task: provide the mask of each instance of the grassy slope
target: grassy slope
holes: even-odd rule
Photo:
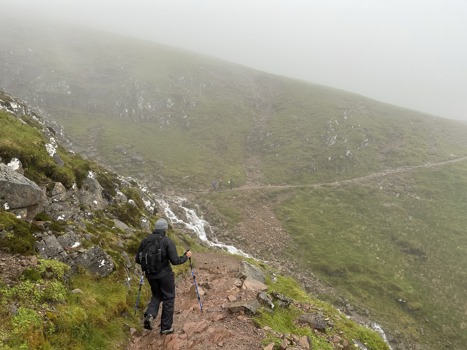
[[[2,319],[0,326],[0,350],[25,349],[40,349],[44,350],[59,349],[127,349],[130,327],[141,328],[140,319],[145,303],[150,297],[149,287],[143,287],[138,312],[132,312],[138,286],[138,280],[134,273],[130,273],[123,252],[127,252],[131,256],[142,238],[147,233],[137,230],[132,238],[123,242],[115,232],[114,221],[106,215],[107,210],[87,215],[88,219],[81,223],[88,228],[80,230],[74,222],[55,222],[42,213],[38,219],[50,221],[50,229],[57,235],[63,234],[67,225],[71,225],[74,232],[80,231],[92,235],[92,239],[84,241],[85,246],[99,243],[114,259],[116,270],[107,278],[97,278],[80,269],[73,274],[68,275],[69,267],[58,261],[39,259],[37,265],[27,267],[17,279],[7,284],[0,273],[0,315]],[[5,161],[17,156],[22,162],[28,176],[31,172],[45,184],[53,181],[44,170],[54,166],[46,161],[31,161],[27,158],[50,159],[44,146],[45,140],[39,130],[0,110],[0,153]],[[328,304],[312,299],[293,281],[277,274],[277,281],[268,281],[272,290],[278,291],[297,301],[309,303],[318,306],[335,325],[330,331],[345,339],[357,339],[366,342],[369,350],[388,350],[387,346],[377,333],[348,320]],[[2,260],[5,256],[4,249],[15,254],[34,255],[34,235],[39,228],[33,224],[20,220],[13,214],[0,208],[0,237]],[[293,320],[304,312],[292,307],[272,313],[267,312],[257,317],[256,322],[278,331],[310,336],[316,349],[331,349],[332,346],[326,334],[316,334],[309,327],[297,327]],[[188,237],[183,237],[184,244],[199,252],[205,249]],[[81,159],[80,166],[87,170],[91,168],[97,172],[96,165]],[[174,266],[174,273],[187,272],[188,264]],[[69,161],[80,157],[64,155],[65,167],[74,167]],[[170,230],[169,235],[176,242],[177,246],[181,246],[180,236]],[[279,343],[283,339],[273,336],[267,340]],[[28,122],[37,127],[39,123],[24,117]],[[127,189],[127,193],[138,191],[133,188]],[[47,167],[39,167],[43,163],[47,163]],[[14,259],[9,254],[6,259]],[[2,100],[7,98],[0,93]]]
[[[438,169],[418,170],[411,174],[400,175],[366,184],[344,186],[338,189],[322,188],[311,191],[302,191],[278,209],[278,214],[300,247],[299,255],[304,255],[303,267],[312,269],[350,299],[370,308],[371,312],[394,329],[403,329],[416,339],[423,339],[435,349],[461,349],[466,340],[465,323],[467,292],[467,262],[465,258],[467,238],[464,232],[467,222],[464,213],[467,207],[467,200],[464,194],[467,189],[466,162]]]
[[[244,166],[252,156],[258,158],[264,175],[263,182],[274,184],[310,184],[351,178],[390,168],[440,161],[467,154],[466,126],[461,124],[394,107],[341,91],[267,75],[165,47],[107,36],[103,40],[89,33],[76,36],[70,47],[65,39],[44,43],[46,35],[32,37],[30,32],[26,46],[16,39],[7,44],[7,36],[2,36],[2,45],[13,46],[16,63],[2,69],[15,69],[19,83],[11,83],[12,89],[25,98],[38,97],[54,118],[64,125],[67,133],[84,149],[88,148],[90,133],[97,135],[93,144],[100,156],[112,165],[124,163],[126,158],[114,149],[116,145],[131,145],[131,154],[144,156],[145,164],[135,167],[125,166],[121,172],[129,174],[156,174],[166,182],[180,187],[193,186],[208,188],[211,178],[233,178],[238,185],[245,181]],[[465,330],[465,276],[462,271],[466,264],[463,235],[465,204],[461,195],[467,181],[462,174],[463,164],[457,164],[441,169],[421,170],[369,184],[298,192],[276,210],[286,227],[307,253],[306,264],[350,297],[372,307],[372,312],[396,329],[408,332],[417,339],[421,339],[420,322],[430,343],[463,345]],[[152,111],[142,108],[137,114],[130,111],[142,101],[158,108]],[[56,81],[64,81],[72,93],[68,96],[66,87],[56,85]],[[39,95],[33,91],[38,85],[41,89]],[[27,86],[32,79],[37,85]]]

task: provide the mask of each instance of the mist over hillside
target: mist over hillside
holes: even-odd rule
[[[186,185],[209,186],[206,176],[226,179],[233,176],[237,183],[243,183],[252,164],[259,165],[265,182],[304,182],[351,177],[387,167],[434,161],[459,153],[466,143],[455,123],[384,104],[342,91],[274,76],[172,48],[110,35],[59,27],[2,22],[0,85],[48,113],[63,125],[77,147],[93,157],[98,156],[115,166],[131,159],[143,174],[153,167],[163,170],[158,182],[172,181],[172,185],[182,183]],[[420,144],[407,161],[407,151],[414,136]],[[124,168],[134,176],[139,171]],[[270,166],[279,162],[283,167]],[[165,169],[169,162],[172,169]],[[153,156],[157,151],[157,161]]]
[[[465,218],[467,182],[465,157],[467,153],[467,125],[378,102],[352,93],[272,75],[169,47],[92,31],[3,21],[0,25],[0,86],[20,97],[62,125],[80,153],[104,163],[124,174],[144,178],[155,191],[179,192],[191,197],[222,238],[263,259],[274,259],[305,277],[315,273],[338,292],[334,295],[323,295],[347,312],[367,314],[387,328],[398,349],[462,349],[467,340],[465,335],[466,291]],[[222,184],[217,191],[210,191],[213,182]],[[230,179],[234,185],[231,192],[226,185]],[[264,237],[263,244],[258,246],[258,237]]]

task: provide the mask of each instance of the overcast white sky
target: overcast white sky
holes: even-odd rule
[[[382,101],[448,118],[467,120],[467,0],[461,0],[220,0],[0,0],[0,9],[38,17],[59,18],[128,35],[150,40],[210,55],[269,72],[351,91]]]

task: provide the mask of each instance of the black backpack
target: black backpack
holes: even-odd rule
[[[141,265],[142,271],[148,273],[156,273],[160,271],[162,267],[162,261],[164,257],[162,246],[162,242],[163,236],[158,234],[153,234],[143,248],[138,257]]]

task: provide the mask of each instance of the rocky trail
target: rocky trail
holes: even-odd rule
[[[134,331],[133,338],[127,350],[158,349],[174,350],[183,349],[209,349],[246,350],[263,349],[261,342],[265,331],[256,327],[248,314],[241,309],[237,312],[233,312],[228,309],[233,303],[255,299],[257,292],[252,288],[245,288],[238,276],[242,261],[237,257],[220,253],[210,252],[212,253],[195,253],[193,257],[193,264],[203,308],[201,313],[194,285],[191,270],[178,277],[176,284],[176,293],[174,323],[175,333],[161,336],[158,327],[160,323],[160,312],[153,324],[153,330]],[[146,280],[144,288],[149,288]]]

